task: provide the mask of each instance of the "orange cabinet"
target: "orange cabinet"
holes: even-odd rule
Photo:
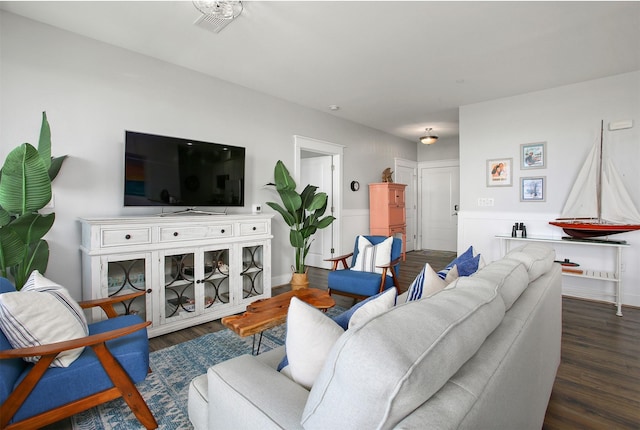
[[[406,257],[406,219],[405,196],[405,189],[407,185],[395,183],[374,183],[369,185],[370,213],[370,235],[376,235],[393,236],[397,234],[402,234],[402,254],[404,260]]]

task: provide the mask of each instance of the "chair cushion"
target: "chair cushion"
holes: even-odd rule
[[[88,333],[87,323],[82,310],[65,288],[43,277],[38,271],[33,271],[21,291],[9,292],[0,295],[0,327],[11,344],[15,348],[37,346],[85,337]],[[83,348],[79,348],[60,353],[52,363],[50,367],[67,367],[82,354]],[[24,361],[37,362],[40,357],[27,357]]]
[[[49,368],[14,417],[13,421],[18,421],[97,392],[107,389],[113,386],[111,382],[91,348],[85,348],[81,355],[67,368]],[[140,330],[129,335],[106,342],[107,347],[129,375],[134,383],[144,380],[147,374],[149,366],[149,355],[147,330]],[[143,322],[138,315],[126,315],[94,323],[89,325],[89,334],[97,334]],[[29,363],[16,384],[24,378],[33,365]]]
[[[356,271],[346,269],[342,270],[330,271],[328,274],[328,284],[331,289],[348,293],[366,296],[376,295],[380,292],[381,274],[376,273]],[[393,287],[393,278],[386,275],[383,290]]]
[[[389,237],[374,246],[365,236],[358,236],[357,240],[358,248],[358,252],[355,258],[355,262],[351,269],[351,270],[380,273],[382,273],[384,269],[377,267],[379,266],[388,264],[391,260],[391,253],[393,242],[393,237]]]
[[[424,297],[428,297],[442,290],[446,285],[445,280],[441,279],[428,262],[424,267],[411,284],[408,289],[408,294],[406,300],[407,302],[420,299]]]

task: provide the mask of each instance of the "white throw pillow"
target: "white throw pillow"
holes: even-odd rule
[[[430,265],[429,263],[426,263],[421,272],[417,276],[409,287],[406,301],[408,302],[428,297],[442,290],[448,282],[438,276],[438,275]],[[449,273],[450,273],[454,270],[452,269]]]
[[[82,309],[73,299],[65,288],[42,276],[38,271],[34,271],[21,291],[0,294],[0,327],[11,344],[15,348],[43,345],[85,337],[89,334],[87,323]],[[84,348],[78,348],[73,350],[61,352],[52,363],[50,367],[68,367],[82,352]],[[37,362],[41,357],[30,357],[24,359],[30,362]]]
[[[376,245],[374,245],[367,239],[363,236],[358,236],[358,254],[355,263],[351,269],[351,270],[380,273],[384,270],[376,266],[379,266],[389,264],[391,260],[391,253],[393,242],[393,237],[389,237],[383,241]],[[387,276],[391,276],[391,274],[388,270]]]
[[[395,306],[397,294],[397,288],[392,287],[379,294],[375,299],[369,301],[358,308],[353,314],[349,320],[348,328],[350,329],[363,325],[370,320]]]
[[[293,296],[289,306],[287,320],[286,351],[289,369],[283,371],[291,374],[292,379],[299,384],[310,390],[327,357],[336,340],[345,332],[340,326],[324,313],[314,307],[307,304]]]

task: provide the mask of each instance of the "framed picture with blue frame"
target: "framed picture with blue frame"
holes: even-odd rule
[[[538,143],[520,144],[520,169],[540,169],[546,167],[546,142],[536,142]]]
[[[546,176],[540,176],[536,177],[521,177],[520,196],[520,202],[544,202],[546,198]]]

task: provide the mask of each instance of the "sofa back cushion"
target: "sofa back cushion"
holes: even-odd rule
[[[528,243],[512,250],[506,254],[505,258],[512,259],[522,262],[527,270],[529,277],[529,281],[532,282],[537,279],[543,274],[549,271],[555,260],[555,250],[551,247],[542,243]]]
[[[529,284],[529,274],[524,265],[520,261],[513,259],[501,259],[491,263],[475,274],[473,278],[485,279],[495,284],[505,304],[506,310],[509,310]]]
[[[494,285],[483,279],[478,279],[466,287],[454,287],[440,292],[429,298],[400,305],[342,336],[336,343],[316,380],[304,409],[302,423],[305,429],[348,428],[391,428],[441,388],[446,382],[478,349],[487,337],[503,320],[505,309],[504,304]]]

